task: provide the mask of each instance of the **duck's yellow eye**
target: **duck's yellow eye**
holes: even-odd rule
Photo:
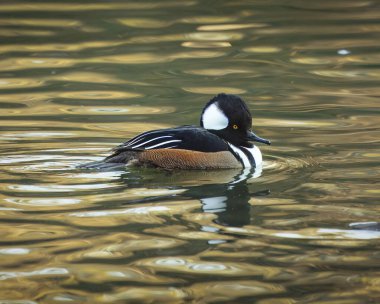
[[[238,127],[235,123],[233,126],[233,129],[237,130],[238,128]]]

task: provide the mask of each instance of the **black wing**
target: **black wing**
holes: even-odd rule
[[[131,139],[114,149],[114,152],[119,153],[125,151],[141,151],[155,149],[178,149],[193,150],[203,152],[209,152],[228,151],[228,145],[224,140],[203,128],[192,126],[183,126],[181,127],[150,131],[141,134]]]

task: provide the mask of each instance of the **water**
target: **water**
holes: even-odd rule
[[[80,1],[3,1],[0,5],[0,139],[1,143],[0,264],[0,303],[324,303],[376,303],[380,301],[379,204],[379,123],[378,119],[380,6],[376,1],[193,1]],[[198,123],[201,107],[218,92],[239,94],[246,100],[254,115],[254,132],[272,141],[272,146],[261,146],[265,164],[262,172],[236,170],[169,172],[162,170],[129,168],[121,171],[97,172],[76,169],[77,164],[100,159],[114,146],[144,130]]]

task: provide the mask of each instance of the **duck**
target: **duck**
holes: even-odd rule
[[[120,166],[140,166],[157,167],[170,170],[175,169],[221,169],[244,168],[256,168],[262,166],[262,154],[259,148],[251,142],[256,142],[271,145],[270,141],[260,137],[252,132],[252,116],[246,104],[241,97],[231,94],[220,93],[207,102],[201,113],[199,126],[186,125],[177,127],[148,131],[140,134],[115,147],[110,155],[99,161],[86,164],[81,167],[97,169]]]

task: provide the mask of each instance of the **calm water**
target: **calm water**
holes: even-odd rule
[[[8,303],[273,303],[380,303],[380,228],[370,223],[379,221],[379,188],[380,6],[378,1],[329,0],[315,1],[121,1],[9,1],[0,3],[0,181],[0,303]],[[100,172],[75,169],[78,164],[102,158],[114,146],[142,131],[185,124],[197,124],[202,106],[218,92],[240,94],[252,109],[256,134],[272,140],[272,146],[261,146],[265,161],[262,173],[237,170],[170,172],[152,169],[127,169],[122,171]]]

